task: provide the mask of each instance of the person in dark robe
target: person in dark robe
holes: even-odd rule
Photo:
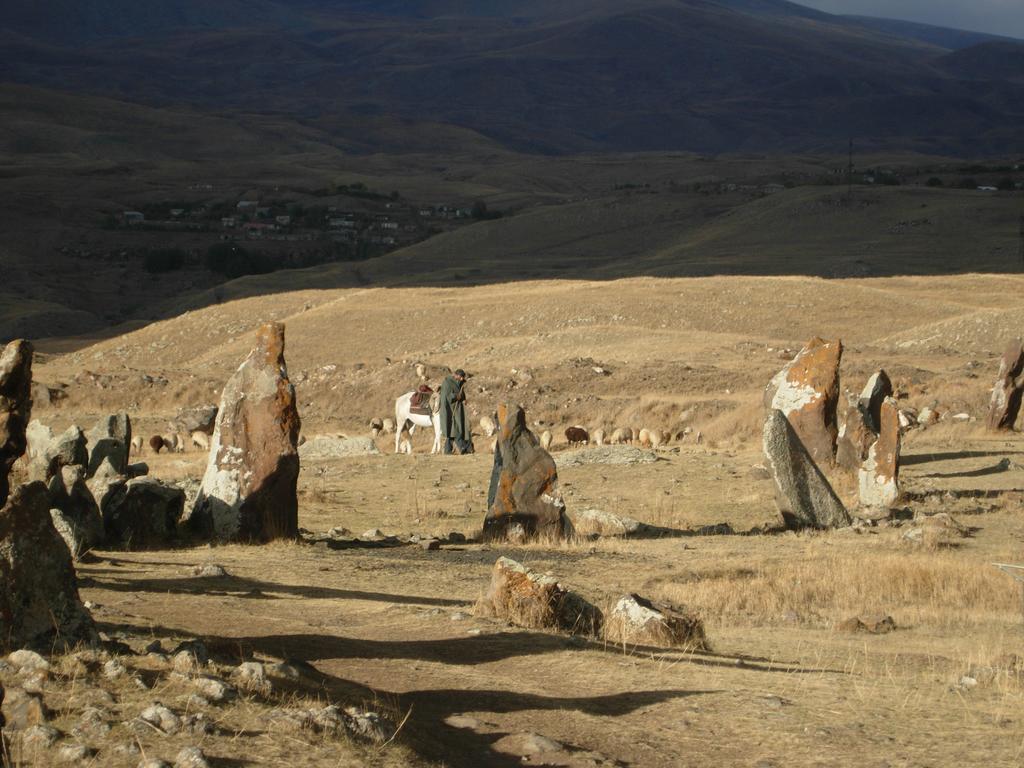
[[[473,451],[470,426],[466,416],[464,388],[467,374],[461,369],[457,369],[452,375],[446,377],[440,388],[440,415],[441,429],[444,440],[444,453],[450,455],[453,451],[453,444],[458,447],[460,454],[467,454]]]

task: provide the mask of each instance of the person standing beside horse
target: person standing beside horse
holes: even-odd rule
[[[465,390],[466,374],[462,369],[458,369],[451,375],[446,377],[440,388],[440,425],[444,441],[444,453],[450,455],[453,451],[453,441],[461,454],[471,453],[473,449],[470,428],[465,409]]]

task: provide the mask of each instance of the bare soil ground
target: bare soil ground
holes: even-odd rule
[[[360,433],[415,381],[412,362],[428,363],[433,384],[444,365],[469,369],[474,415],[489,413],[502,398],[524,403],[537,428],[642,426],[694,431],[657,452],[657,462],[629,465],[565,461],[566,448],[555,441],[569,511],[595,507],[661,527],[663,536],[501,548],[466,542],[427,552],[416,546],[322,549],[300,544],[213,547],[140,553],[103,552],[80,568],[82,591],[106,633],[176,638],[197,637],[235,657],[306,660],[316,668],[319,695],[336,702],[372,702],[403,724],[396,741],[381,750],[276,732],[239,703],[218,713],[233,736],[208,736],[204,748],[225,765],[407,764],[411,765],[848,766],[1016,765],[1024,761],[1024,634],[1020,588],[990,563],[1024,561],[1024,441],[1016,434],[994,437],[980,429],[999,351],[1021,328],[1020,277],[964,277],[826,281],[801,278],[636,279],[601,283],[528,283],[460,289],[311,290],[247,299],[191,313],[39,364],[36,378],[68,395],[36,415],[57,427],[127,407],[142,435],[162,431],[178,406],[215,401],[221,384],[247,351],[252,327],[268,318],[287,321],[289,366],[298,388],[306,435]],[[946,511],[970,529],[970,537],[914,544],[901,538],[910,525],[806,534],[760,532],[779,522],[760,449],[761,389],[772,373],[813,334],[845,341],[844,385],[856,392],[877,366],[890,371],[908,407],[938,406],[948,419],[904,436],[905,516]],[[481,437],[476,456],[430,457],[428,437],[417,436],[415,456],[373,455],[304,463],[300,483],[300,525],[311,531],[380,529],[389,534],[475,534],[482,521],[491,460]],[[616,647],[505,626],[472,616],[496,557],[504,554],[552,573],[603,607],[629,592],[686,605],[703,615],[712,649],[705,654]],[[144,457],[158,478],[201,476],[206,457],[194,452]],[[852,615],[891,614],[898,629],[887,635],[846,634],[835,626]],[[195,577],[191,568],[218,563],[228,576]],[[157,734],[140,737],[146,749],[175,753]],[[701,535],[701,527],[727,522],[733,535]],[[528,733],[559,742],[538,753]]]

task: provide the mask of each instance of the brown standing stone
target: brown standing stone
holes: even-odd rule
[[[774,377],[766,389],[764,401],[767,410],[780,410],[791,424],[811,457],[823,466],[831,466],[835,459],[838,430],[836,418],[840,379],[839,369],[843,348],[840,340],[828,342],[816,337],[809,341],[799,354]]]
[[[284,354],[285,330],[283,323],[269,323],[258,329],[254,349],[225,386],[218,413],[207,468],[199,495],[189,517],[194,530],[221,540],[261,542],[279,538],[295,538],[298,533],[297,508],[297,482],[299,471],[298,439],[300,424],[294,388],[288,377]]]
[[[0,612],[0,649],[9,650],[27,647],[49,650],[56,646],[70,645],[95,638],[94,623],[79,598],[76,577],[68,547],[51,523],[49,494],[45,484],[36,482],[16,488],[0,512]]]
[[[14,462],[24,454],[27,446],[26,429],[30,419],[33,348],[29,341],[17,340],[7,345],[0,356],[0,505],[6,502],[10,491],[8,477]]]
[[[1024,346],[1020,338],[1008,345],[1001,359],[998,378],[993,388],[990,401],[990,411],[988,421],[988,427],[993,430],[1012,430],[1016,422],[1024,393]]]
[[[898,478],[899,474],[900,435],[899,410],[897,402],[892,398],[886,398],[882,404],[880,410],[880,435],[871,447],[859,473],[860,501],[861,505],[867,507],[888,507],[895,503],[899,496]]]
[[[764,425],[763,438],[764,451],[776,488],[776,498],[779,509],[787,527],[791,529],[812,528],[834,528],[849,525],[851,521],[848,513],[827,479],[805,449],[793,427],[780,410],[771,410]]]
[[[559,488],[556,466],[551,456],[541,447],[537,438],[526,426],[524,410],[520,407],[503,404],[498,407],[499,433],[488,501],[490,505],[484,522],[483,535],[484,540],[515,538],[519,539],[543,536],[559,538],[568,534],[571,530]]]

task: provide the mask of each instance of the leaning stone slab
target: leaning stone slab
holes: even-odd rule
[[[486,593],[477,606],[477,615],[498,618],[520,627],[536,629],[552,629],[576,635],[598,636],[603,622],[602,612],[583,598],[559,583],[555,577],[536,573],[510,558],[500,557],[495,563],[490,584]]]
[[[847,511],[824,475],[808,453],[795,430],[780,410],[769,411],[763,430],[763,446],[768,465],[776,486],[776,501],[786,525],[790,529],[813,528],[833,528],[849,526],[851,519]]]

